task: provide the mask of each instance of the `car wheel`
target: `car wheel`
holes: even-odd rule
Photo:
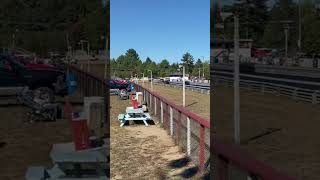
[[[54,102],[55,98],[54,93],[50,88],[46,87],[39,87],[35,89],[34,88],[33,94],[34,92],[34,97],[36,97],[36,96],[44,102]]]

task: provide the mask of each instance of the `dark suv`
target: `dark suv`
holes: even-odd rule
[[[0,95],[2,96],[15,95],[25,87],[29,87],[29,89],[33,90],[40,89],[46,91],[50,94],[50,98],[54,98],[54,94],[59,95],[64,95],[67,93],[65,81],[65,73],[59,70],[53,66],[46,65],[26,64],[20,61],[17,57],[10,55],[5,55],[1,54],[0,57]]]

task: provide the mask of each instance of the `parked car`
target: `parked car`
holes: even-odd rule
[[[65,79],[65,73],[59,70],[53,66],[42,64],[33,64],[23,63],[14,56],[10,55],[5,55],[1,54],[0,57],[0,95],[4,96],[13,95],[17,95],[23,88],[27,86],[31,90],[40,91],[42,94],[45,93],[47,98],[49,98],[48,101],[52,101],[55,95],[63,95],[67,94],[67,91]]]
[[[119,95],[118,93],[119,99],[124,100],[130,99],[129,98],[129,94],[127,90],[126,89],[123,89],[119,90]]]
[[[118,94],[118,91],[123,89],[127,89],[129,84],[124,81],[116,80],[111,80],[109,81],[110,89],[110,93],[113,94]]]
[[[128,83],[122,81],[116,80],[111,80],[110,83],[110,89],[126,89],[128,87]]]

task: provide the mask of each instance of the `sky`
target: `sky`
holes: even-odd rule
[[[138,53],[142,62],[148,57],[157,62],[166,59],[171,63],[181,62],[182,55],[188,51],[193,56],[195,60],[204,56],[204,60],[209,60],[210,56],[210,0],[124,0],[110,0],[110,50],[111,58],[116,58],[131,48],[135,49]]]

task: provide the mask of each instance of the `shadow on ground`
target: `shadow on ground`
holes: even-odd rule
[[[185,156],[185,157],[175,160],[172,161],[168,163],[168,167],[174,169],[182,169],[181,173],[177,174],[177,176],[178,176],[185,179],[195,178],[199,179],[208,180],[210,179],[210,174],[211,173],[207,172],[201,175],[200,173],[199,175],[199,167],[197,166],[192,165],[190,166],[191,159],[190,158]]]

